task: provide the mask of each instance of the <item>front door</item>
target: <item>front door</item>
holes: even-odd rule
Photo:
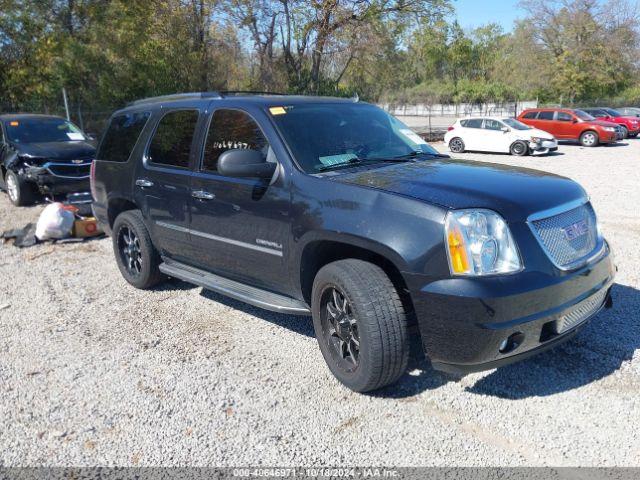
[[[166,112],[159,122],[146,151],[141,168],[138,169],[135,181],[136,195],[141,196],[146,218],[150,220],[149,228],[153,231],[153,238],[162,254],[178,260],[187,260],[191,241],[188,234],[189,222],[190,180],[192,173],[190,167],[193,154],[194,138],[200,114],[198,109],[181,109]]]
[[[558,138],[573,138],[577,135],[574,134],[575,127],[574,120],[574,116],[567,112],[562,112],[557,112],[556,125],[556,129],[555,136]]]
[[[506,126],[499,121],[492,119],[485,119],[483,125],[482,134],[479,140],[480,144],[479,150],[493,152],[509,152],[510,146],[510,135],[501,129]]]
[[[266,289],[282,293],[289,291],[284,258],[290,233],[289,209],[290,197],[281,177],[273,181],[248,178],[232,178],[219,175],[217,171],[217,160],[222,153],[231,149],[251,149],[263,152],[267,160],[275,162],[275,156],[265,135],[257,123],[247,112],[236,109],[219,108],[213,112],[208,130],[201,162],[192,178],[191,219],[191,240],[198,265],[202,265],[212,272]]]

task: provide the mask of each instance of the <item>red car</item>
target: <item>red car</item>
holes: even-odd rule
[[[622,128],[617,124],[597,119],[585,112],[580,110],[556,108],[525,109],[518,117],[519,121],[533,127],[550,133],[560,140],[570,140],[579,141],[584,147],[594,147],[600,144],[613,143],[623,138]]]
[[[587,108],[582,110],[598,119],[618,124],[623,129],[624,138],[635,138],[640,132],[640,119],[634,116],[627,116],[613,109],[604,107],[600,107],[596,108]]]

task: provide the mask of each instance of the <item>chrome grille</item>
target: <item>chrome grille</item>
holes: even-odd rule
[[[569,312],[558,319],[556,323],[556,333],[563,333],[577,326],[588,319],[591,316],[596,313],[603,304],[606,298],[607,290],[603,288],[603,290],[588,298],[577,305]]]
[[[597,219],[594,211],[589,202],[577,207],[556,215],[532,221],[532,228],[551,259],[558,267],[565,268],[576,265],[593,254],[598,245]]]

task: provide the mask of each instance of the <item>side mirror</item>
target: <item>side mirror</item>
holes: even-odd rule
[[[233,149],[225,152],[219,157],[217,166],[218,172],[222,175],[232,177],[246,177],[270,179],[274,174],[277,164],[275,163],[267,162],[261,152],[255,150],[239,149]]]
[[[91,141],[97,141],[97,134],[93,133],[85,133],[85,136]]]
[[[510,132],[510,128],[505,126],[501,128],[501,131],[504,133],[506,133]]]
[[[578,119],[574,118],[573,117],[572,123],[574,124],[578,123]]]

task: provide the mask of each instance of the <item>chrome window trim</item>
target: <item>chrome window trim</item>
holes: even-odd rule
[[[555,267],[562,271],[570,271],[575,270],[597,259],[603,255],[606,250],[606,243],[601,235],[597,231],[596,246],[592,253],[573,262],[564,266],[557,263],[539,235],[533,222],[565,213],[588,203],[590,198],[584,197],[581,199],[575,200],[546,210],[534,213],[528,217],[526,223],[540,246],[548,258]]]
[[[158,226],[174,230],[208,239],[225,243],[276,256],[283,257],[283,252],[280,250],[273,249],[257,245],[253,245],[248,243],[224,237],[214,235],[165,222],[155,222]]]

